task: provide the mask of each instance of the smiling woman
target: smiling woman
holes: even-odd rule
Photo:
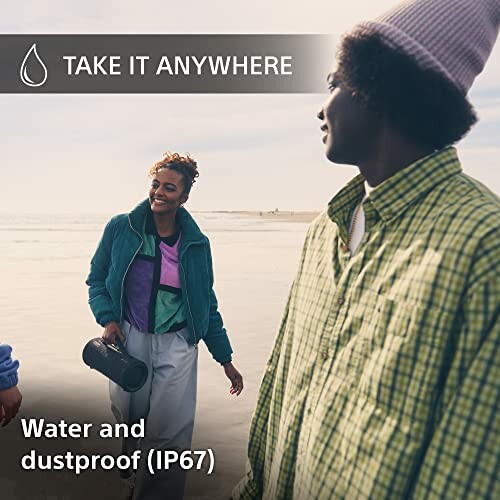
[[[159,215],[174,211],[181,206],[187,201],[191,188],[199,174],[197,170],[197,163],[188,154],[185,158],[176,153],[166,153],[164,158],[153,166],[150,170],[149,175],[153,178],[149,195],[152,213]],[[158,223],[163,224],[171,219],[164,217],[165,218],[156,217]]]
[[[146,419],[146,433],[140,444],[144,451],[155,448],[182,451],[190,449],[195,415],[198,342],[203,339],[215,360],[220,363],[231,382],[230,392],[238,396],[243,388],[242,377],[231,362],[232,349],[222,321],[213,287],[213,271],[209,241],[183,206],[198,175],[197,164],[191,157],[167,153],[149,172],[152,180],[148,198],[129,213],[116,216],[108,223],[93,259],[87,280],[90,306],[98,323],[104,327],[103,338],[112,343],[118,338],[123,341],[129,354],[143,361],[149,368],[148,378],[141,390],[129,394],[110,381],[112,409],[118,421],[130,424]],[[137,500],[163,498],[167,490],[171,499],[182,499],[186,472],[179,467],[150,474],[143,463],[138,469],[136,480],[134,470],[120,471]],[[132,455],[139,445],[138,438],[130,437],[123,440],[123,454]]]

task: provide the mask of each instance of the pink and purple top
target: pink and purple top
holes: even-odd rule
[[[157,233],[152,216],[148,214],[146,218],[142,236],[143,240],[143,245],[131,265],[125,279],[124,289],[125,317],[134,327],[143,332],[158,334],[170,332],[179,330],[186,326],[186,316],[182,300],[182,294],[179,270],[179,247],[181,236],[180,232],[162,239]]]

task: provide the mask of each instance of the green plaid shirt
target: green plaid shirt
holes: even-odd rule
[[[362,202],[366,217],[366,233],[353,256],[346,247],[352,211],[364,196],[363,177],[358,175],[333,198],[327,211],[314,221],[308,231],[298,271],[275,345],[265,371],[250,432],[248,472],[232,493],[235,498],[299,499],[360,498],[382,499],[391,498],[500,498],[499,475],[499,405],[500,398],[499,315],[500,205],[497,197],[476,181],[463,174],[454,148],[449,147],[418,161],[384,181]]]

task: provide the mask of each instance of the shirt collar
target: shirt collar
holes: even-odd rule
[[[447,147],[418,160],[396,173],[374,188],[364,203],[369,203],[383,220],[387,222],[403,213],[405,209],[440,183],[461,172],[461,168],[455,147]],[[328,209],[328,214],[333,221],[337,223],[342,232],[346,232],[353,209],[365,196],[364,178],[361,174],[354,178],[331,199]]]

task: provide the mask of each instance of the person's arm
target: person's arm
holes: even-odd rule
[[[214,283],[213,266],[209,242],[208,244],[208,257],[207,262],[208,266],[210,283],[210,294],[209,299],[210,303],[208,332],[204,340],[210,353],[211,353],[215,360],[221,364],[227,377],[231,381],[230,393],[239,396],[243,389],[243,377],[232,363],[232,350],[227,333],[223,325],[223,321],[220,313],[218,309],[218,302],[213,287]]]
[[[89,274],[85,282],[89,287],[89,304],[98,324],[104,327],[111,322],[119,322],[120,318],[117,318],[113,312],[111,299],[107,290],[105,283],[108,274],[111,258],[111,250],[113,237],[114,223],[114,219],[111,219],[106,226],[102,237],[91,261]]]
[[[18,382],[18,377],[17,373],[19,365],[18,361],[12,359],[11,354],[12,350],[11,347],[5,344],[0,344],[0,423],[4,426],[8,424],[17,413],[21,404],[22,396],[17,386]]]
[[[477,278],[464,296],[461,323],[457,333],[461,348],[460,357],[462,366],[455,372],[459,374],[448,389],[449,396],[443,404],[439,421],[431,436],[413,486],[412,497],[429,499],[500,498],[500,407],[500,341],[499,304],[500,291],[499,282],[499,254],[498,241],[492,245],[482,244],[483,258],[475,262],[475,273]]]
[[[210,246],[208,246],[208,265],[210,294],[209,299],[210,303],[209,316],[209,324],[207,334],[203,339],[209,351],[212,355],[214,359],[222,365],[232,362],[232,350],[226,330],[223,325],[223,321],[220,313],[218,309],[218,302],[213,287],[214,283],[214,279]]]

